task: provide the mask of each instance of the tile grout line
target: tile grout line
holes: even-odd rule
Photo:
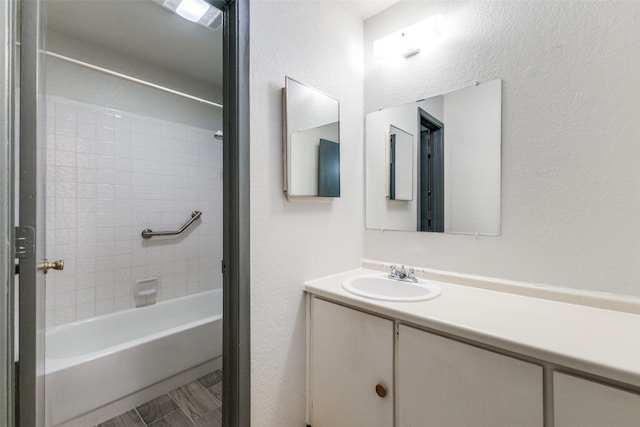
[[[142,424],[146,427],[148,427],[148,425],[139,412],[136,406],[132,409],[134,410],[136,414],[142,422]]]

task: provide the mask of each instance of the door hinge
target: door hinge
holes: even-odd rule
[[[15,228],[14,256],[14,257],[19,259],[26,258],[32,256],[35,252],[35,231],[33,227],[29,226],[20,226]]]
[[[226,265],[225,260],[221,260],[221,273],[224,275],[226,272]]]

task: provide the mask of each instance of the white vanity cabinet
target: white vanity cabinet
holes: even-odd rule
[[[486,427],[506,426],[513,427],[543,427],[543,367],[400,324],[398,333],[397,354],[397,387],[398,427],[417,427],[431,425],[442,427],[458,427],[463,426]]]
[[[554,388],[554,415],[555,427],[573,427],[577,426],[584,427],[640,427],[640,395],[627,391],[566,374],[554,372],[553,378]]]
[[[393,321],[385,319],[311,297],[310,310],[308,369],[309,404],[308,411],[308,424],[314,427],[393,427],[394,406],[393,385]]]
[[[437,299],[406,303],[390,302],[355,295],[342,285],[353,278],[364,278],[382,274],[370,269],[358,269],[305,283],[308,300],[308,422],[313,427],[352,427],[356,426],[421,427],[640,427],[640,343],[637,338],[640,325],[640,306],[601,297],[558,292],[557,297],[532,286],[521,295],[522,287],[485,281],[480,283],[496,289],[456,285],[457,276],[447,276],[448,281],[436,282],[443,290]],[[378,383],[386,394],[382,399],[375,394]]]
[[[312,297],[310,301],[309,350],[309,392],[308,423],[313,427],[423,427],[429,425],[441,427],[482,426],[539,427],[543,426],[543,374],[542,367],[403,325],[399,326],[396,336],[394,321]],[[394,404],[398,408],[396,425],[394,413]]]

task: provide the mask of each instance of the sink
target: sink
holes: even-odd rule
[[[441,291],[437,285],[421,280],[416,283],[391,279],[384,275],[365,275],[347,279],[342,283],[342,287],[347,291],[353,294],[368,298],[379,300],[399,302],[408,302],[423,301],[435,298],[439,296]]]

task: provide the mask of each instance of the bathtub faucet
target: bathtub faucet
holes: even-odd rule
[[[415,270],[411,267],[406,271],[403,264],[399,270],[395,265],[392,265],[390,275],[389,273],[388,278],[396,280],[404,281],[417,282],[417,278],[415,276]]]

